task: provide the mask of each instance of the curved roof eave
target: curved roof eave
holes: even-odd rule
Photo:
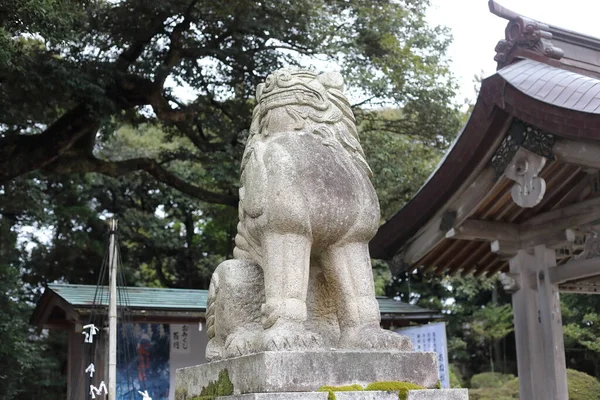
[[[382,226],[370,244],[371,255],[375,258],[390,259],[409,242],[417,232],[445,207],[454,194],[466,188],[482,170],[506,133],[507,121],[517,118],[546,131],[562,137],[578,140],[600,140],[600,106],[592,108],[589,102],[582,106],[583,100],[587,93],[588,100],[600,103],[600,90],[593,92],[577,93],[577,88],[569,88],[580,99],[575,102],[573,97],[560,96],[564,91],[561,84],[570,80],[583,85],[588,79],[574,79],[573,72],[550,66],[560,72],[555,74],[556,79],[544,80],[547,69],[536,76],[523,74],[523,69],[532,67],[529,63],[538,63],[531,60],[524,60],[508,66],[482,81],[480,92],[470,118],[446,156],[419,191],[404,207]],[[554,90],[559,94],[551,99],[532,92],[533,88]],[[596,84],[589,86],[595,90]],[[549,81],[551,86],[544,86]],[[521,73],[517,73],[520,67]]]

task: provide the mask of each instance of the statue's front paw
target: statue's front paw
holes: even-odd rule
[[[340,340],[339,348],[356,349],[390,350],[409,351],[413,350],[411,341],[408,337],[388,330],[382,329],[379,326],[369,325],[364,327],[344,332]]]
[[[314,332],[308,331],[302,324],[290,323],[274,326],[264,331],[263,338],[263,349],[266,351],[282,351],[305,350],[313,350],[322,348],[322,338]]]
[[[224,358],[230,358],[242,356],[258,352],[257,344],[259,336],[259,333],[255,331],[245,330],[240,330],[229,335],[225,342]]]

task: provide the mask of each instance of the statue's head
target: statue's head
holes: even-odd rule
[[[250,130],[250,137],[267,136],[275,132],[304,131],[329,137],[338,141],[370,174],[370,170],[364,158],[363,152],[358,140],[358,135],[355,124],[355,119],[349,102],[343,92],[344,88],[344,80],[339,72],[328,72],[317,74],[309,70],[284,68],[276,71],[268,76],[264,83],[258,85],[256,92],[257,105],[254,110],[252,124]]]

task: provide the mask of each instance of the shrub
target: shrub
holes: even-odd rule
[[[462,388],[464,385],[464,379],[459,369],[455,365],[451,364],[449,364],[449,373],[450,387],[453,388]]]
[[[600,383],[593,377],[582,372],[570,369],[567,370],[568,391],[570,400],[595,400],[600,399]]]
[[[469,389],[469,400],[518,400],[519,396],[518,389],[516,391],[503,387],[501,388],[491,388]]]
[[[510,374],[495,373],[489,372],[473,375],[470,382],[471,382],[470,387],[475,389],[480,388],[500,388],[504,386],[510,380],[514,379],[514,375]]]
[[[582,372],[570,369],[567,369],[568,394],[570,400],[596,400],[600,399],[600,383],[593,377]],[[504,387],[498,388],[482,388],[469,390],[469,400],[508,400],[519,399],[519,381],[517,377],[505,383]]]

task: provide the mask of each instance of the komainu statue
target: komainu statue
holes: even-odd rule
[[[353,349],[411,350],[409,338],[380,328],[380,313],[375,294],[368,244],[378,228],[380,213],[377,197],[370,180],[371,172],[359,142],[353,114],[343,91],[344,83],[340,73],[316,74],[306,70],[281,69],[268,76],[265,83],[258,86],[250,133],[242,160],[238,231],[235,241],[234,260],[228,260],[218,266],[211,280],[207,310],[208,342],[206,356],[209,361],[234,357],[262,351]]]

